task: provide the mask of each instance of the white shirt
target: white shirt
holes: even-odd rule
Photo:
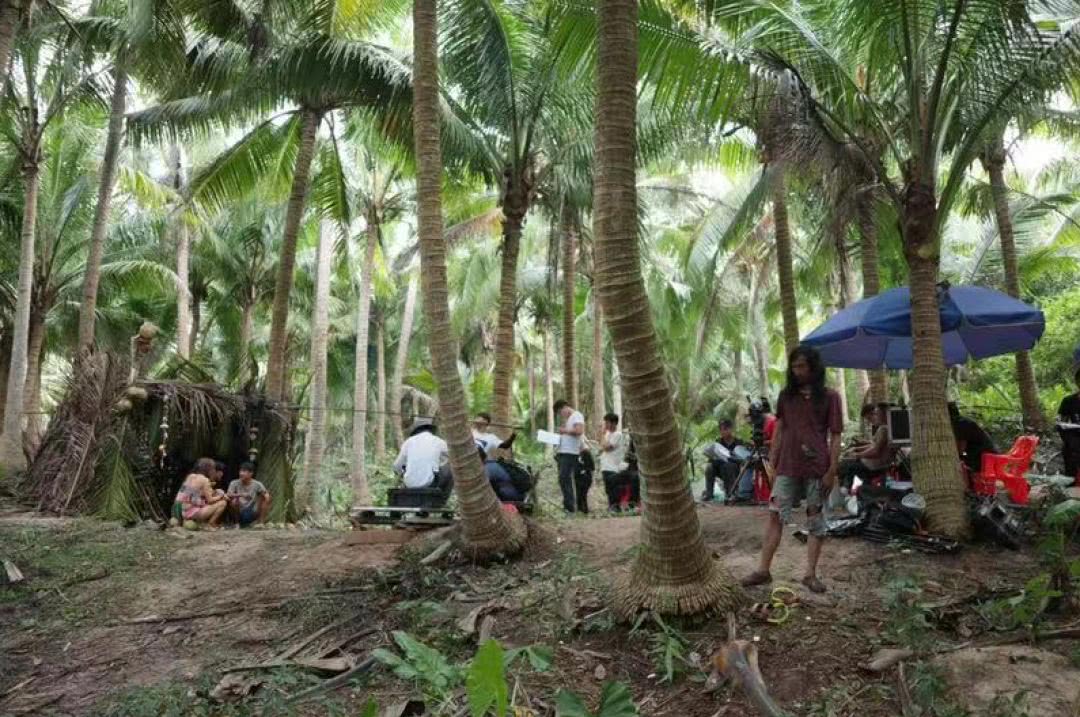
[[[493,449],[499,448],[504,441],[496,435],[491,433],[483,433],[473,429],[473,437],[478,446],[484,450],[485,454],[490,456]]]
[[[624,442],[624,435],[617,430],[606,434],[606,441],[608,446],[608,450],[601,450],[600,457],[600,468],[602,472],[617,472],[626,468],[625,455],[626,448]]]
[[[396,471],[400,473],[404,470],[404,483],[406,487],[413,488],[428,487],[432,485],[436,473],[440,467],[448,458],[448,445],[443,439],[427,431],[424,431],[409,438],[403,443],[393,466]]]
[[[581,436],[564,434],[560,436],[560,442],[556,453],[563,454],[571,454],[576,455],[580,454],[582,445]],[[564,428],[568,431],[579,425],[584,425],[584,419],[583,414],[575,410],[570,415],[567,419]]]

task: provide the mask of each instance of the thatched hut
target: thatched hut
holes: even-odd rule
[[[294,513],[291,469],[296,418],[284,407],[259,397],[233,394],[217,385],[147,380],[131,381],[130,363],[112,354],[101,353],[82,357],[74,370],[63,401],[58,405],[40,447],[23,482],[23,492],[45,510],[63,514],[79,513],[120,520],[164,517],[188,469],[200,456],[209,456],[227,463],[226,481],[235,478],[239,463],[251,459],[257,464],[257,475],[275,497],[271,517],[275,520],[290,519]]]

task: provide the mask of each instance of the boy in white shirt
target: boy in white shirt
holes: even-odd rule
[[[623,433],[618,430],[619,418],[615,413],[608,413],[603,420],[603,429],[600,441],[600,468],[608,500],[609,511],[616,512],[620,511],[620,501],[623,488],[627,483],[623,474],[627,467],[625,459],[626,447]]]

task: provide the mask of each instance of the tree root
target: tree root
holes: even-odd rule
[[[678,584],[664,584],[638,567],[616,579],[613,610],[617,618],[625,622],[632,621],[640,612],[649,611],[663,615],[690,615],[713,611],[725,613],[734,612],[746,599],[739,584],[723,565],[713,559],[704,581]]]

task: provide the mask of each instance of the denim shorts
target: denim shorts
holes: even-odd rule
[[[243,509],[239,513],[238,521],[240,525],[249,525],[257,520],[259,512],[255,504],[253,504]]]
[[[806,501],[807,514],[806,531],[815,536],[825,536],[827,529],[823,515],[822,480],[817,479],[794,478],[782,475],[777,477],[772,487],[770,501],[770,510],[777,513],[783,523],[791,523],[793,511],[798,508],[802,500]]]

